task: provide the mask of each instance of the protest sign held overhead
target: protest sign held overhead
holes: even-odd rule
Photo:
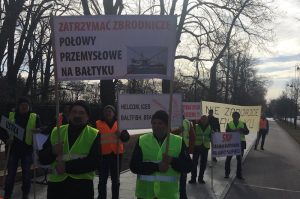
[[[138,94],[119,94],[118,99],[118,119],[119,129],[142,129],[151,128],[151,118],[154,113],[159,110],[163,110],[168,113],[170,97],[168,94],[152,94],[146,95]],[[182,96],[179,94],[173,94],[172,107],[172,116],[171,127],[178,127],[182,125]]]
[[[156,78],[170,79],[174,66],[174,60],[176,44],[176,16],[168,16],[142,15],[128,16],[99,15],[97,16],[59,16],[53,17],[53,22],[52,29],[54,37],[54,44],[58,81],[78,80],[109,79],[123,79]]]
[[[241,148],[240,133],[235,133],[237,132],[233,133],[213,133],[212,136],[212,157],[220,157],[227,156],[240,155],[241,153]]]
[[[212,102],[202,101],[202,114],[208,115],[208,110],[212,109],[215,117],[219,118],[220,125],[222,133],[223,132],[225,132],[226,128],[226,124],[230,122],[232,119],[232,113],[236,111],[240,113],[240,120],[246,123],[247,126],[250,132],[254,132],[255,133],[258,131],[259,127],[259,121],[261,113],[261,106],[241,106],[229,104],[218,103]]]
[[[3,129],[7,130],[8,133],[12,133],[15,137],[22,141],[23,141],[24,133],[24,129],[18,125],[13,122],[12,122],[7,118],[4,116],[1,117],[1,121],[0,125]]]
[[[184,102],[182,103],[183,107],[183,110],[185,118],[189,120],[199,120],[201,116],[201,103],[199,102]]]

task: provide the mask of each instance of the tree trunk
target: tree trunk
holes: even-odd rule
[[[180,19],[176,32],[176,48],[180,42],[180,38],[181,36],[184,23],[187,13],[188,4],[189,0],[184,0],[182,10]],[[167,80],[163,79],[162,82],[162,93],[169,93],[170,91],[170,80]],[[171,14],[174,14],[174,10],[176,5],[177,0],[174,0],[171,7]],[[161,11],[160,14],[163,15],[164,13],[165,7],[164,3],[162,3],[164,1],[161,1]],[[168,66],[170,67],[174,67],[174,74],[175,72],[175,66]],[[175,50],[176,53],[176,49]]]
[[[226,73],[225,80],[225,94],[224,99],[225,103],[228,103],[229,97],[229,81],[230,69],[229,71],[230,65],[230,58],[231,60],[230,53],[230,49],[228,46],[227,59],[227,65],[225,69]]]
[[[228,47],[230,42],[232,30],[238,18],[243,11],[249,0],[245,0],[241,6],[241,7],[233,18],[228,31],[226,35],[226,38],[225,43],[223,47],[218,55],[215,59],[211,68],[210,73],[210,83],[209,96],[208,96],[210,101],[214,102],[217,101],[217,67],[220,61],[223,56],[225,51]]]
[[[51,66],[52,54],[52,50],[51,41],[49,41],[48,45],[48,49],[46,59],[45,69],[44,76],[44,84],[42,86],[42,97],[41,97],[43,102],[45,102],[49,100],[49,89],[51,74]]]
[[[115,84],[113,80],[102,80],[100,83],[100,97],[102,104],[102,106],[111,105],[115,105],[116,98],[115,93]],[[118,8],[122,6],[122,2],[117,0],[115,7],[112,0],[103,0],[104,10],[106,15],[116,15],[117,13]]]

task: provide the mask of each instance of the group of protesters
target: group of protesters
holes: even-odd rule
[[[51,125],[46,128],[42,126],[38,114],[31,112],[31,104],[29,98],[21,97],[18,101],[16,109],[8,114],[8,119],[25,129],[23,140],[16,138],[1,128],[0,137],[5,143],[8,158],[7,165],[7,175],[4,188],[5,193],[4,198],[12,198],[14,184],[19,161],[21,161],[22,173],[22,199],[28,198],[31,184],[31,165],[33,161],[33,134],[42,133],[49,135],[42,149],[38,151],[38,159],[40,164],[49,166],[47,199],[65,199],[94,198],[94,186],[93,181],[97,170],[99,174],[98,199],[107,199],[107,183],[109,174],[112,182],[112,199],[119,199],[121,161],[124,150],[123,143],[129,140],[130,136],[127,130],[119,130],[114,106],[108,105],[102,109],[101,117],[94,124],[89,124],[90,109],[87,103],[83,101],[77,101],[65,106],[63,113],[59,114],[57,125]],[[192,172],[189,184],[195,184],[197,179],[199,183],[204,184],[204,173],[206,168],[212,133],[220,132],[220,125],[217,118],[213,117],[213,113],[211,109],[208,116],[203,115],[200,120],[194,124],[185,118],[180,129],[168,133],[169,117],[165,111],[161,110],[154,113],[151,119],[152,133],[146,133],[140,136],[134,148],[130,163],[130,170],[137,175],[135,194],[137,198],[145,199],[174,198],[187,199],[186,189],[187,173]],[[234,112],[232,116],[233,120],[227,124],[226,132],[239,132],[241,136],[241,148],[242,154],[237,156],[237,178],[243,180],[241,162],[246,143],[245,137],[249,132],[245,123],[239,120],[240,116],[238,112]],[[225,178],[229,177],[231,156],[227,156],[225,164]],[[201,157],[199,175],[197,171],[199,157]],[[189,154],[193,154],[192,159]]]

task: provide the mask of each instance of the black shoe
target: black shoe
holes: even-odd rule
[[[244,180],[246,179],[242,177],[244,176],[238,176],[236,177],[240,180]]]
[[[216,157],[213,157],[212,160],[213,162],[217,162],[217,161]]]
[[[198,179],[198,183],[203,184],[205,184],[205,181],[202,179]]]
[[[262,148],[261,146],[261,150],[264,150],[263,146]]]
[[[24,195],[23,194],[22,199],[29,199],[28,195]]]
[[[257,150],[257,147],[255,146],[254,150]]]
[[[191,179],[189,182],[189,184],[195,184],[196,182],[196,180],[195,179]]]
[[[179,199],[188,199],[187,195],[183,195],[182,197],[181,194]]]
[[[229,175],[225,175],[225,177],[223,178],[228,179],[229,177]]]
[[[11,195],[5,194],[4,195],[4,199],[11,199]]]

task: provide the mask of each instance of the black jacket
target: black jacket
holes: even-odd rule
[[[220,132],[220,126],[219,119],[213,116],[208,116],[209,122],[209,123],[211,127],[214,132]]]
[[[92,145],[89,153],[87,157],[83,158],[76,159],[68,161],[65,162],[65,167],[66,173],[75,174],[85,173],[88,172],[92,171],[97,170],[100,164],[101,158],[100,152],[101,148],[99,144],[100,142],[100,134],[98,134],[95,140]],[[56,156],[52,153],[52,145],[50,139],[50,135],[48,139],[43,146],[43,148],[39,153],[39,160],[41,164],[47,165],[52,163],[56,160]],[[72,147],[78,137],[82,131],[84,127],[80,128],[75,127],[71,125],[70,124],[68,131],[68,135],[69,147]]]

